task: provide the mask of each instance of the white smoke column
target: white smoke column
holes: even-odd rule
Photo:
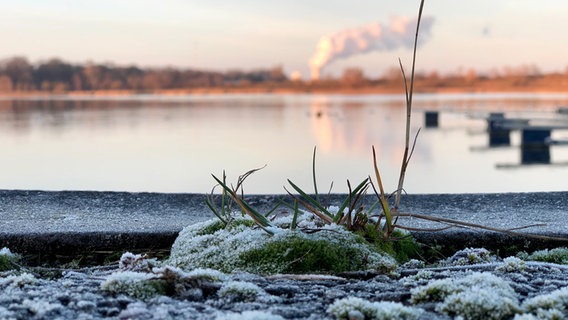
[[[413,48],[417,19],[410,19],[406,17],[392,18],[390,27],[386,27],[377,22],[364,26],[358,28],[345,30],[334,34],[322,37],[317,45],[316,51],[309,61],[310,70],[312,79],[319,79],[322,68],[335,60],[349,57],[353,55],[365,53],[373,51],[386,51],[398,49],[400,47]],[[420,32],[419,43],[429,38],[431,26],[435,20],[431,17],[422,17],[420,28]]]

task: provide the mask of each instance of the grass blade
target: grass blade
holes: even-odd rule
[[[294,190],[300,194],[302,198],[312,206],[316,208],[321,212],[327,215],[328,217],[333,218],[333,215],[325,208],[321,205],[321,203],[309,195],[307,194],[290,180],[288,178],[287,182],[291,185]]]
[[[296,201],[306,208],[309,211],[324,221],[328,224],[334,223],[334,221],[330,215],[322,212],[315,207],[310,204],[309,202],[305,201],[297,196],[293,194],[285,188],[284,188],[288,193],[289,195],[293,197],[295,201]]]
[[[373,153],[374,169],[377,182],[380,190],[380,194],[378,194],[376,188],[372,185],[375,192],[379,198],[383,212],[385,216],[386,223],[385,228],[386,233],[387,231],[387,237],[390,232],[392,228],[392,218],[388,202],[386,197],[377,163],[376,154],[374,146],[372,148]]]
[[[338,221],[346,208],[351,205],[351,199],[353,199],[356,195],[360,193],[361,190],[367,186],[368,186],[369,178],[365,178],[353,191],[350,191],[348,198],[346,198],[340,207],[338,213],[334,218],[335,221]]]
[[[406,77],[404,73],[404,69],[399,61],[405,84],[406,94],[406,113],[407,115],[405,141],[405,149],[402,161],[398,185],[396,194],[393,212],[397,212],[403,188],[406,171],[409,162],[410,128],[412,105],[414,84],[415,72],[416,56],[419,32],[420,25],[424,4],[424,0],[422,0],[420,4],[414,41],[412,63],[409,89],[406,85]]]
[[[316,171],[316,147],[315,145],[313,150],[312,165],[312,177],[314,188],[315,197],[316,201],[320,202],[319,195],[317,186]]]
[[[206,204],[208,207],[222,223],[226,225],[227,223],[227,222],[221,215],[212,203],[210,199],[206,199]]]
[[[242,199],[237,195],[236,191],[230,188],[224,183],[220,180],[214,175],[212,175],[217,182],[227,193],[232,200],[240,207],[243,212],[252,218],[255,223],[261,227],[266,231],[271,234],[273,233],[268,230],[264,228],[272,226],[271,225],[270,221],[263,215],[259,213],[251,207],[249,206],[247,202]]]
[[[294,201],[293,216],[291,224],[291,230],[295,230],[297,225],[297,218],[299,214],[298,201]]]

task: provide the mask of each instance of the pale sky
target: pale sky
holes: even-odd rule
[[[159,66],[171,66],[224,71],[230,69],[248,70],[282,65],[287,73],[297,70],[307,77],[309,73],[308,61],[313,54],[320,37],[376,22],[388,25],[393,17],[416,17],[419,1],[409,0],[182,0],[0,0],[0,59],[22,54],[34,62],[56,57],[75,63],[91,61],[98,63],[113,62],[118,65]],[[424,14],[434,19],[431,29],[431,37],[419,48],[418,70],[456,71],[459,67],[486,70],[496,67],[536,64],[542,71],[563,70],[568,66],[568,1],[564,0],[426,0]],[[334,61],[322,72],[339,76],[345,67],[361,67],[367,75],[375,76],[384,73],[386,69],[397,66],[398,56],[405,62],[410,63],[410,50],[402,49],[372,52]]]

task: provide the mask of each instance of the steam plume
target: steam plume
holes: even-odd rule
[[[310,70],[312,79],[319,79],[322,68],[323,68],[335,60],[349,57],[353,55],[374,51],[385,51],[394,50],[400,47],[413,48],[415,31],[417,21],[416,18],[412,20],[406,17],[401,18],[393,18],[390,26],[384,26],[377,22],[357,28],[345,30],[334,34],[322,37],[317,45],[316,51],[309,61]],[[434,20],[432,17],[423,17],[421,22],[420,33],[420,40],[425,41],[430,35],[430,30]]]

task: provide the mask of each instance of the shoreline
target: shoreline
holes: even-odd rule
[[[220,87],[216,88],[167,89],[161,90],[93,90],[52,92],[40,91],[30,91],[0,92],[0,98],[5,99],[31,98],[35,97],[39,98],[43,97],[47,98],[60,97],[115,97],[143,95],[168,96],[199,95],[222,95],[245,94],[287,94],[291,95],[322,94],[355,95],[404,95],[404,88],[396,88],[386,87],[382,88],[372,87],[350,88],[305,88],[301,89],[293,88],[242,87],[242,88]],[[509,87],[493,88],[485,86],[471,87],[415,88],[415,94],[503,94],[507,93],[548,94],[568,94],[568,88],[552,87]]]

